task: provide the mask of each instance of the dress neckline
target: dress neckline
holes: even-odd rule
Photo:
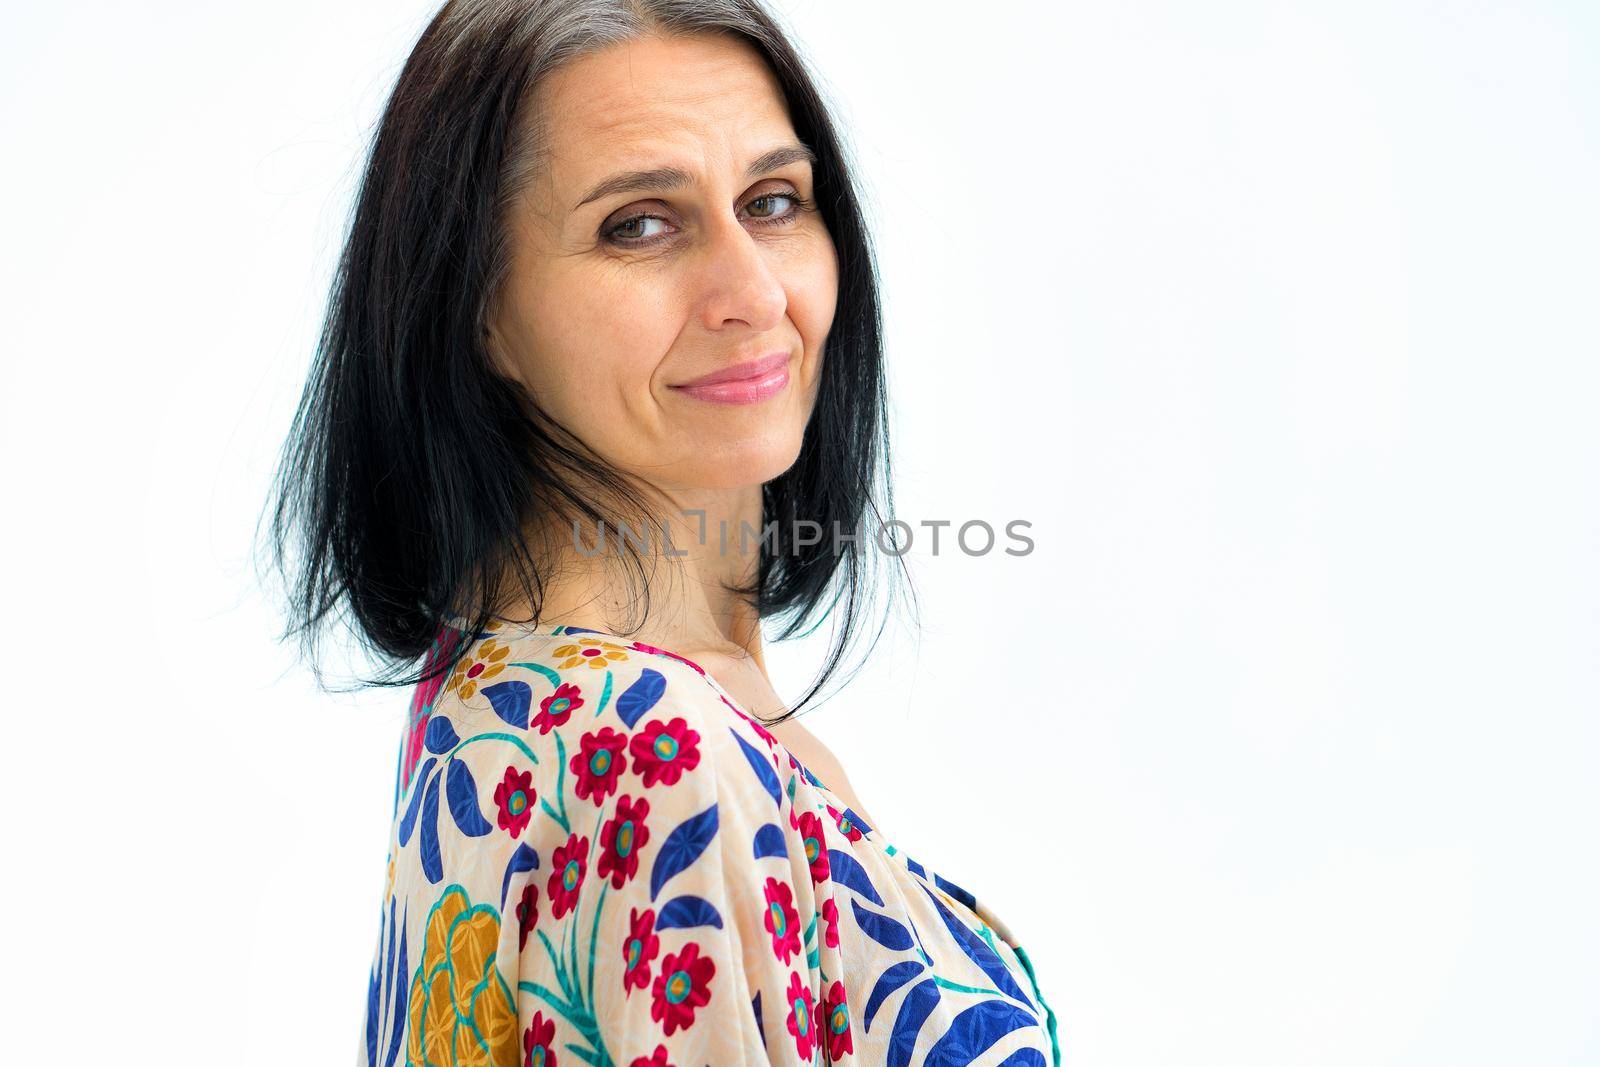
[[[651,645],[642,641],[597,628],[568,623],[527,623],[497,619],[501,629],[480,631],[473,639],[503,634],[525,636],[592,638],[616,643],[623,647],[674,659],[688,666],[703,678],[732,709],[764,730],[768,729],[767,724],[747,709],[705,668],[689,657],[675,651]],[[445,619],[447,627],[460,633],[468,633],[468,620],[456,614]],[[798,758],[784,746],[785,752],[800,762]],[[806,767],[806,773],[815,778],[810,769]]]

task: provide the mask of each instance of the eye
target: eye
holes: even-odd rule
[[[812,202],[791,191],[775,191],[764,193],[748,202],[749,207],[755,207],[754,217],[757,224],[770,228],[792,225],[802,213],[811,208]],[[603,231],[602,236],[608,243],[620,247],[642,248],[656,244],[667,239],[665,235],[645,236],[635,228],[653,221],[666,223],[671,221],[662,215],[649,212],[642,212],[627,217]],[[773,202],[788,202],[792,207],[780,214],[774,214]]]
[[[806,202],[800,199],[797,194],[792,194],[780,192],[764,194],[751,201],[751,205],[763,204],[767,205],[767,210],[771,211],[771,202],[788,200],[797,206],[789,213],[790,217],[802,210]],[[770,219],[784,216],[762,215],[757,216],[761,218]]]
[[[606,236],[617,243],[625,245],[634,245],[654,243],[654,239],[638,239],[644,235],[637,232],[627,232],[632,228],[640,227],[650,222],[667,222],[662,216],[646,213],[642,213],[629,217],[606,231]]]

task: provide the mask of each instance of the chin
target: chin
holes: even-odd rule
[[[786,439],[752,442],[756,447],[732,448],[719,454],[708,454],[683,474],[682,482],[708,489],[731,489],[761,485],[778,477],[792,468],[799,456],[800,440],[797,434],[793,440]]]

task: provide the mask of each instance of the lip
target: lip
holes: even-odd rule
[[[787,366],[790,356],[785,350],[756,359],[744,362],[706,375],[688,382],[673,386],[674,388],[687,389],[768,378],[776,371]]]
[[[783,391],[789,383],[788,364],[791,356],[786,352],[779,352],[756,360],[748,361],[702,377],[692,382],[670,387],[684,394],[703,401],[720,404],[754,404],[770,399]]]

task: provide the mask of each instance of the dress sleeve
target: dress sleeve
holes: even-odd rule
[[[507,884],[506,920],[516,948],[514,989],[519,1063],[674,1067],[847,1062],[848,1029],[823,835],[796,813],[793,798],[800,767],[760,724],[742,714],[687,661],[635,652],[602,671],[566,671],[534,709],[527,735],[559,765],[538,768],[539,791]],[[829,1012],[843,1024],[845,1042],[827,1032]]]

